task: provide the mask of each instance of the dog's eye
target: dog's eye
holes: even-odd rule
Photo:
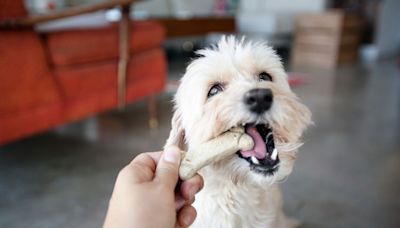
[[[272,81],[272,77],[269,73],[265,72],[261,72],[258,76],[259,80],[264,81]]]
[[[223,91],[223,85],[219,84],[214,84],[210,89],[207,96],[209,98]]]

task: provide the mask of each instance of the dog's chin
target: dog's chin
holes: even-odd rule
[[[239,157],[232,158],[234,164],[231,170],[233,171],[232,176],[238,178],[240,182],[245,182],[262,186],[269,185],[280,182],[284,181],[288,177],[292,171],[293,163],[287,162],[285,158],[282,158],[279,166],[270,171],[270,170],[266,171],[262,170],[260,173],[260,170],[253,168],[253,165],[248,163],[248,162]]]
[[[245,183],[249,184],[263,187],[284,181],[290,174],[292,170],[293,163],[289,162],[283,157],[279,166],[272,171],[262,171],[255,169],[253,165],[238,156],[235,156],[230,159],[224,161],[215,166],[213,164],[214,171],[210,173],[217,175],[223,178],[223,179],[230,180],[235,183],[240,184],[240,183],[245,184]]]

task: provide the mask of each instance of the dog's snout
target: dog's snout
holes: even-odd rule
[[[273,95],[271,90],[269,89],[252,89],[244,94],[244,102],[247,106],[249,110],[255,113],[260,114],[264,113],[264,112],[269,110],[272,104],[273,99]]]

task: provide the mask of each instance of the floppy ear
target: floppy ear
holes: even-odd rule
[[[187,149],[187,146],[185,140],[185,133],[182,124],[181,118],[181,114],[179,110],[175,110],[171,123],[172,124],[172,128],[170,132],[169,136],[164,147],[164,148],[170,146],[176,146],[180,149],[184,151],[188,150]]]

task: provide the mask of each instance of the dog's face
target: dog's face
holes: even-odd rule
[[[310,122],[310,111],[300,103],[288,85],[287,77],[279,58],[272,49],[263,43],[256,43],[237,41],[232,37],[225,39],[224,37],[215,48],[202,50],[198,52],[201,56],[189,65],[175,96],[175,111],[172,123],[172,129],[167,144],[172,144],[187,150],[221,134],[236,126],[244,126],[247,132],[253,139],[255,146],[251,151],[239,151],[235,156],[208,166],[206,172],[210,171],[236,182],[250,182],[258,184],[272,183],[285,177],[291,172],[297,149],[299,145],[299,137]]]

